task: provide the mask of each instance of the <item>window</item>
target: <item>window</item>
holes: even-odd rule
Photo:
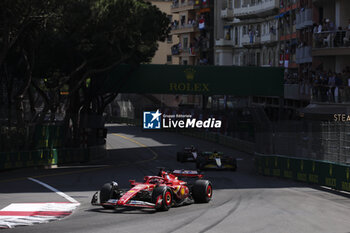
[[[243,35],[246,35],[247,33],[247,27],[245,26],[243,26]]]
[[[185,51],[188,47],[188,39],[189,38],[185,37],[183,39],[183,48]]]
[[[172,41],[172,35],[168,35],[167,40],[168,43],[171,43]]]
[[[172,61],[172,56],[171,55],[167,55],[167,63],[171,63]]]
[[[188,63],[188,61],[187,60],[183,60],[183,65],[187,65]]]

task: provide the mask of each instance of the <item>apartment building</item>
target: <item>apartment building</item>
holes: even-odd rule
[[[216,11],[217,19],[221,18],[221,22],[217,23],[218,28],[215,32],[216,39],[215,48],[215,64],[218,65],[257,66],[279,66],[279,45],[278,41],[279,37],[278,18],[279,4],[279,0],[241,0],[237,1],[227,0],[217,0]]]
[[[171,53],[171,49],[173,45],[175,45],[179,43],[179,41],[178,37],[173,35],[169,35],[165,42],[158,42],[158,49],[156,53],[152,59],[151,64],[179,64],[179,58],[177,57],[173,57]],[[177,14],[173,14],[171,11],[171,7],[172,3],[171,0],[149,0],[149,2],[153,5],[157,6],[160,10],[166,14],[170,20],[170,21],[179,20]]]
[[[313,61],[313,69],[333,70],[333,72],[340,73],[348,66],[350,66],[350,1],[346,0],[312,0],[313,8],[313,18],[316,27],[313,33],[312,55]]]
[[[279,15],[275,17],[278,18],[278,22],[279,30],[278,37],[280,44],[280,52],[279,57],[280,57],[279,61],[280,65],[286,68],[286,72],[290,74],[298,74],[297,69],[298,71],[298,66],[296,62],[296,50],[299,43],[298,42],[296,26],[296,17],[300,4],[300,0],[279,0]]]
[[[173,57],[178,58],[179,60],[178,64],[187,65],[204,65],[213,64],[213,24],[214,20],[213,15],[213,0],[173,0],[171,7],[171,12],[173,15],[177,15],[178,20],[173,20],[172,25],[172,29],[170,34],[179,39],[179,43],[173,46],[171,50]]]

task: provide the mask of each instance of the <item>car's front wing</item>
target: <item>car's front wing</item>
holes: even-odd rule
[[[153,203],[143,201],[135,200],[131,200],[124,204],[119,204],[118,201],[120,200],[116,199],[110,199],[106,202],[102,203],[98,200],[99,192],[96,192],[93,197],[91,203],[92,205],[99,206],[112,206],[116,208],[119,207],[130,207],[147,208],[151,208],[153,209],[157,206]],[[162,202],[162,198],[161,198],[157,201],[161,203]]]

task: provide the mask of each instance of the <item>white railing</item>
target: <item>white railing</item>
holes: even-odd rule
[[[271,33],[263,35],[261,37],[261,42],[264,43],[273,42],[277,40],[277,33],[273,34],[274,33]]]
[[[247,35],[243,35],[241,38],[241,45],[245,44],[249,44],[250,43],[250,39],[249,35],[245,34]]]
[[[195,2],[193,1],[186,1],[182,3],[181,2],[173,3],[171,6],[172,9],[181,8],[181,7],[194,6],[195,4]]]
[[[233,40],[218,39],[220,40],[216,40],[215,43],[216,46],[233,46]]]
[[[313,24],[312,13],[312,9],[309,9],[309,8],[296,14],[296,29],[298,29],[298,30],[308,26],[312,26]]]
[[[221,10],[221,18],[232,18],[233,16],[233,10],[231,9],[226,8],[226,9]]]
[[[173,25],[172,30],[177,30],[188,29],[192,29],[194,30],[197,25],[197,23],[189,23],[191,24],[186,24],[180,25],[182,24],[175,26],[174,27]]]
[[[253,5],[242,5],[242,7],[240,8],[236,8],[234,9],[234,13],[235,17],[245,16],[247,15],[263,13],[263,12],[279,8],[279,5],[278,0],[263,0],[257,4]]]

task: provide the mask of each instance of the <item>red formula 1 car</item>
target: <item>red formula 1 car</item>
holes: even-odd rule
[[[129,180],[132,188],[128,190],[123,190],[119,188],[117,182],[113,182],[104,184],[99,192],[96,192],[93,196],[91,203],[93,205],[100,205],[107,209],[111,209],[119,207],[130,207],[151,208],[157,210],[167,210],[171,207],[195,203],[207,203],[211,200],[213,192],[211,181],[202,179],[203,175],[195,171],[175,170],[171,172],[167,172],[161,169],[158,176],[144,176],[144,182],[135,182],[135,180]],[[179,179],[180,177],[184,177],[184,179],[188,179],[188,183]]]

